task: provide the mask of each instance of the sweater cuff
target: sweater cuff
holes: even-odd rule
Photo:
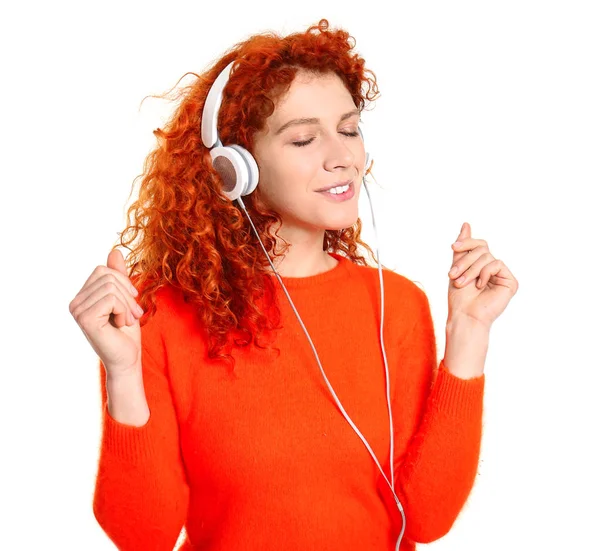
[[[145,425],[138,427],[121,423],[114,419],[110,414],[106,403],[105,402],[102,413],[102,429],[101,450],[130,463],[139,463],[155,457],[156,437],[152,415],[152,413]]]
[[[485,374],[469,379],[465,379],[452,374],[444,363],[442,358],[432,390],[433,397],[439,409],[446,412],[451,416],[457,416],[465,418],[480,418],[483,411],[483,398],[485,382]]]

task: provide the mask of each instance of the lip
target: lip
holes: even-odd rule
[[[321,189],[317,190],[317,192],[322,192],[327,191],[333,188],[348,185],[352,185],[353,180],[349,180],[345,181],[336,183]]]
[[[341,202],[346,201],[353,198],[355,193],[354,185],[351,181],[349,184],[349,189],[345,192],[341,194],[333,194],[328,191],[323,191],[317,192],[323,195],[328,199],[337,202]],[[330,189],[332,188],[327,188]]]

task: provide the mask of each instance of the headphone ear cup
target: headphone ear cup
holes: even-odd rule
[[[239,153],[230,147],[225,147],[220,146],[212,148],[210,152],[213,167],[219,175],[222,181],[222,192],[229,200],[233,201],[238,198],[245,187],[248,179],[248,174],[246,165]]]
[[[240,197],[250,194],[256,187],[258,183],[258,167],[255,160],[249,152],[241,146],[235,145],[230,145],[225,147],[221,146],[213,148],[210,152],[213,166],[221,178],[223,185],[222,191],[229,200],[234,201]]]
[[[246,165],[248,177],[245,187],[242,191],[241,195],[246,196],[253,192],[257,187],[259,180],[259,169],[256,161],[251,153],[243,147],[236,144],[232,144],[228,147],[235,149],[240,155]]]

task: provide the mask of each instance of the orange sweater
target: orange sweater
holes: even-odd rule
[[[141,428],[117,423],[107,412],[104,368],[100,362],[103,426],[93,509],[100,526],[121,551],[172,551],[184,524],[187,534],[182,551],[216,551],[304,551],[393,550],[403,521],[385,480],[366,449],[331,397],[308,341],[277,279],[273,274],[284,326],[272,343],[282,351],[280,357],[253,346],[231,350],[237,364],[233,375],[228,365],[205,363],[207,348],[193,310],[172,287],[159,290],[156,315],[142,328],[144,384],[150,411],[149,421]],[[484,376],[465,380],[452,375],[441,361],[438,369],[434,331],[427,296],[415,283],[390,270],[383,269],[385,299],[384,342],[389,366],[395,438],[394,449],[395,489],[407,517],[401,551],[415,550],[415,542],[431,542],[448,533],[472,489],[478,465],[481,438]],[[385,472],[389,472],[389,434],[384,365],[379,343],[379,285],[377,268],[357,265],[335,253],[339,264],[327,272],[304,278],[282,278],[311,337],[325,371],[344,408],[370,444]]]

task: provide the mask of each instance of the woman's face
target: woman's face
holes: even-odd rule
[[[299,71],[288,92],[276,103],[275,112],[267,119],[265,129],[256,135],[253,153],[259,167],[259,180],[258,189],[267,205],[281,215],[286,236],[295,236],[297,232],[309,231],[338,230],[352,226],[358,218],[358,200],[365,164],[365,152],[362,140],[358,132],[359,114],[350,94],[339,77],[333,73],[324,75],[314,75]],[[355,196],[341,202],[327,192],[318,192],[321,188],[344,184],[350,180]]]

